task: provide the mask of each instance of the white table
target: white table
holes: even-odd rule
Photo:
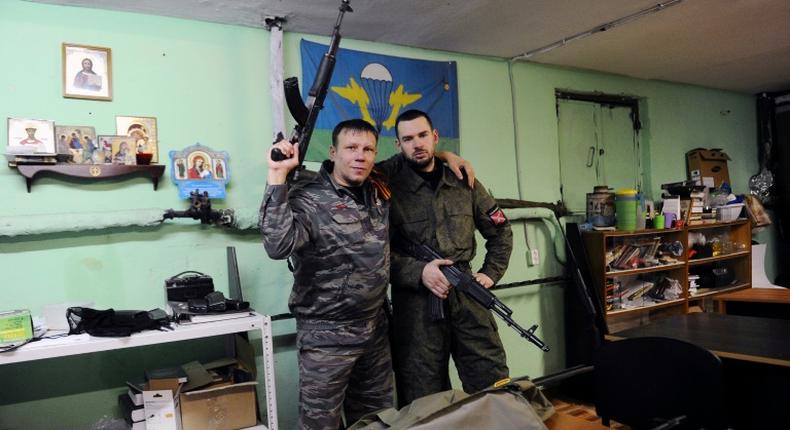
[[[267,315],[252,313],[248,316],[220,321],[176,326],[173,331],[161,331],[149,330],[134,334],[129,337],[117,338],[94,337],[86,334],[76,335],[53,339],[45,339],[25,345],[13,351],[0,354],[0,365],[105,351],[182,341],[250,331],[260,331],[263,355],[263,368],[268,421],[268,429],[277,430],[277,416],[271,323],[271,318]],[[51,336],[57,333],[49,332],[44,336]]]

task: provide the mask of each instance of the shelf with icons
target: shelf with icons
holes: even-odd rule
[[[31,188],[34,180],[40,177],[47,176],[61,176],[85,179],[99,179],[121,177],[141,176],[151,178],[155,191],[158,187],[159,178],[163,175],[166,166],[160,164],[136,165],[94,164],[21,164],[16,166],[18,172],[25,178],[27,186],[27,191],[31,193]]]

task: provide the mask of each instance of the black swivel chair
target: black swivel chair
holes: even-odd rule
[[[637,429],[701,429],[716,429],[725,427],[724,406],[724,384],[721,360],[711,352],[696,345],[675,339],[658,337],[642,337],[604,343],[597,351],[594,364],[596,413],[602,418],[603,424],[608,426],[610,419]]]

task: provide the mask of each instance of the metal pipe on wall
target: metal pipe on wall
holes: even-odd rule
[[[265,26],[270,32],[270,86],[272,114],[272,136],[277,136],[279,132],[285,135],[284,99],[283,84],[284,67],[283,64],[283,31],[282,26],[285,21],[283,17],[266,17],[264,20]]]
[[[166,211],[161,209],[136,209],[138,210],[97,212],[6,216],[0,217],[0,237],[9,237],[84,231],[129,227],[154,227],[163,223]],[[232,219],[230,223],[222,226],[237,230],[258,229],[258,207],[237,209],[222,209],[223,212],[232,214]]]
[[[522,221],[539,220],[544,222],[549,228],[550,236],[554,246],[554,252],[557,259],[562,265],[566,264],[567,260],[564,237],[561,230],[563,228],[559,224],[552,210],[545,208],[514,208],[510,209],[503,209],[503,211],[511,222],[518,221]]]

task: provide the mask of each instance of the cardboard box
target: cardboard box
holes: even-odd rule
[[[256,426],[257,421],[256,406],[256,381],[227,385],[210,386],[209,388],[182,393],[180,397],[181,421],[184,430],[232,430]]]
[[[686,153],[688,172],[688,178],[692,180],[698,180],[700,185],[704,185],[716,187],[720,187],[724,181],[731,185],[727,164],[730,157],[720,149],[711,149],[697,148]]]
[[[257,412],[255,354],[254,348],[242,337],[237,334],[234,338],[235,357],[221,358],[208,363],[202,363],[195,361],[184,364],[177,369],[163,369],[159,372],[150,370],[145,372],[149,378],[147,382],[127,382],[132,399],[136,399],[138,393],[142,393],[145,412],[147,429],[164,430],[232,430],[256,426],[258,419]],[[172,378],[176,389],[158,391],[154,388],[157,374],[167,376],[182,372],[185,378]],[[172,412],[178,416],[174,427],[169,427],[170,422],[165,422]],[[149,421],[153,421],[153,427],[149,426]]]
[[[182,366],[188,376],[186,384],[182,386],[179,403],[183,430],[233,430],[257,425],[256,376],[254,349],[243,337],[235,335],[235,358],[227,357],[203,364],[196,362],[188,363]]]

